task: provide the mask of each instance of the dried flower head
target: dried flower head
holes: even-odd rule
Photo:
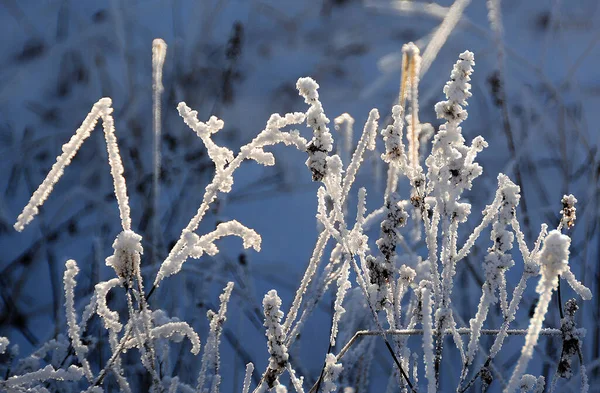
[[[116,238],[113,244],[114,254],[106,259],[106,265],[112,267],[115,271],[118,277],[129,283],[136,277],[139,272],[140,264],[140,255],[143,254],[143,249],[141,243],[142,237],[131,230],[124,230]]]
[[[561,200],[563,207],[560,213],[562,214],[561,221],[561,226],[565,226],[569,229],[575,225],[576,215],[576,211],[575,204],[577,203],[577,199],[571,194],[569,195],[564,195]]]

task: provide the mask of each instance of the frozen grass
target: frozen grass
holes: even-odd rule
[[[68,334],[44,344],[40,350],[20,361],[33,366],[8,370],[0,385],[6,391],[101,391],[111,382],[122,391],[137,391],[146,385],[150,391],[217,392],[230,369],[220,367],[220,343],[234,286],[230,281],[220,297],[220,307],[208,312],[209,328],[196,382],[182,379],[170,365],[170,342],[191,341],[194,356],[201,351],[200,337],[188,323],[169,317],[163,309],[152,309],[149,300],[163,281],[176,278],[188,259],[220,253],[216,240],[233,235],[241,238],[245,248],[261,249],[261,236],[234,219],[219,223],[213,231],[203,235],[195,233],[217,196],[232,192],[235,172],[246,159],[268,167],[275,164],[275,156],[264,148],[283,143],[307,154],[306,164],[314,181],[319,183],[317,217],[321,229],[311,258],[287,313],[275,289],[268,292],[262,303],[269,364],[258,381],[250,381],[254,365],[248,364],[242,392],[285,391],[283,375],[288,374],[291,389],[303,393],[310,385],[288,352],[314,308],[330,286],[337,286],[329,343],[320,374],[310,392],[363,388],[370,368],[359,364],[366,359],[352,350],[358,336],[376,335],[384,341],[388,360],[396,367],[388,384],[392,391],[448,391],[441,383],[442,356],[448,352],[458,352],[463,365],[452,390],[464,392],[480,380],[482,388],[501,383],[505,392],[543,390],[544,379],[524,374],[541,336],[562,336],[564,345],[557,376],[571,376],[571,357],[582,354],[583,331],[575,326],[576,301],[571,300],[560,330],[543,326],[553,292],[559,291],[561,277],[586,301],[592,292],[576,279],[569,265],[571,241],[565,232],[575,224],[576,198],[565,195],[561,221],[549,234],[544,225],[531,251],[517,219],[517,207],[521,199],[519,186],[500,173],[494,199],[485,209],[479,223],[460,247],[458,233],[472,218],[471,205],[462,195],[484,171],[475,158],[489,144],[479,135],[468,145],[462,133],[471,91],[470,78],[476,62],[471,51],[461,53],[443,90],[447,98],[434,106],[438,118],[445,120],[435,134],[428,157],[419,156],[419,134],[431,127],[419,122],[418,89],[421,59],[415,44],[405,45],[400,101],[392,110],[393,122],[381,131],[383,141],[378,141],[379,111],[371,110],[360,139],[348,162],[333,153],[334,142],[318,92],[319,86],[312,78],[299,78],[296,87],[308,106],[306,113],[272,114],[264,130],[236,153],[212,140],[223,127],[223,121],[213,116],[206,122],[198,121],[198,114],[183,102],[178,105],[180,117],[200,137],[215,168],[213,179],[207,186],[200,206],[157,271],[152,287],[146,293],[142,276],[142,237],[132,229],[126,184],[114,127],[111,99],[105,97],[96,103],[17,220],[14,228],[21,230],[30,223],[97,122],[102,119],[122,229],[113,243],[114,254],[105,259],[117,277],[96,284],[94,293],[79,319],[75,305],[77,262],[68,260],[64,277]],[[491,226],[491,243],[482,267],[484,275],[479,306],[468,324],[464,324],[454,309],[457,272],[486,228]],[[358,173],[368,151],[374,151],[378,144],[385,146],[381,159],[388,167],[387,189],[380,207],[369,213],[366,207],[367,189],[358,190],[357,215],[351,224],[347,206]],[[508,335],[525,335],[525,344],[508,383],[494,382],[494,361]],[[510,329],[529,279],[538,280],[536,290],[540,297],[527,329]],[[107,295],[120,290],[128,312],[120,314],[108,308]],[[498,303],[504,323],[484,330],[490,308]],[[86,331],[86,324],[94,314],[101,318],[106,335]],[[493,348],[478,364],[482,336],[494,336]],[[87,355],[101,345],[110,350],[102,363],[91,362]],[[138,367],[122,368],[124,357],[134,347],[139,355]],[[506,276],[508,269],[518,269],[522,276],[510,294]],[[155,103],[159,102],[161,59],[157,59],[155,69]],[[304,123],[314,132],[309,142],[292,128]],[[425,248],[411,250],[410,237],[425,239]],[[422,349],[424,362],[410,370],[410,361]],[[581,392],[589,389],[585,369],[581,366]],[[358,368],[367,375],[359,382],[350,372]],[[133,369],[146,375],[145,383],[132,378]],[[51,350],[55,359],[45,366],[39,365]],[[159,133],[160,110],[155,106],[155,131]],[[373,223],[380,223],[379,233],[367,230]],[[356,329],[358,318],[367,326],[367,331]],[[354,120],[347,114],[342,120],[351,127]],[[408,150],[402,141],[406,122]],[[3,338],[1,352],[12,349]],[[521,265],[517,267],[512,255],[520,254]],[[336,341],[346,345],[335,355]],[[450,335],[454,345],[448,347],[445,336]],[[399,192],[400,180],[410,185]],[[422,344],[409,346],[411,340]]]

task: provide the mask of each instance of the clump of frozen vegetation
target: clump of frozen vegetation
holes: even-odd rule
[[[264,148],[283,143],[305,152],[313,181],[319,182],[317,219],[322,225],[315,247],[291,304],[286,312],[276,290],[269,291],[262,300],[268,364],[261,377],[253,382],[254,364],[248,362],[241,392],[288,391],[288,386],[298,392],[351,392],[368,390],[369,365],[373,358],[373,340],[358,339],[363,336],[379,336],[385,344],[385,359],[395,367],[388,383],[389,392],[451,391],[439,385],[442,359],[449,334],[462,362],[462,370],[456,378],[456,392],[465,392],[479,380],[484,392],[503,374],[493,363],[508,335],[525,335],[525,343],[511,376],[502,383],[504,392],[543,392],[546,379],[525,373],[541,336],[561,336],[563,347],[552,389],[560,378],[571,378],[573,356],[581,357],[583,332],[575,326],[576,299],[567,301],[560,327],[543,326],[553,293],[560,290],[561,278],[585,301],[593,297],[589,289],[579,282],[569,268],[570,238],[565,232],[575,224],[575,196],[564,196],[560,225],[549,233],[545,224],[531,250],[516,218],[521,189],[504,174],[499,174],[496,194],[464,242],[459,246],[459,231],[472,216],[471,205],[462,195],[484,171],[475,158],[488,144],[480,135],[468,144],[461,132],[471,91],[470,78],[475,66],[474,54],[468,51],[461,53],[443,90],[446,99],[435,105],[436,116],[444,121],[433,138],[430,155],[423,160],[419,153],[420,133],[432,126],[419,123],[418,91],[420,54],[414,43],[404,46],[403,73],[399,103],[391,109],[392,121],[379,132],[379,111],[372,109],[356,147],[346,163],[333,149],[334,142],[318,92],[319,86],[312,78],[299,78],[296,87],[308,106],[306,113],[272,114],[263,130],[236,154],[212,139],[225,123],[214,116],[202,123],[197,113],[183,102],[176,107],[185,124],[199,136],[216,168],[197,211],[157,271],[150,291],[145,291],[142,276],[142,238],[132,229],[126,183],[115,132],[111,98],[101,98],[93,107],[19,217],[14,227],[21,232],[30,223],[98,121],[102,120],[122,228],[105,263],[113,268],[116,277],[98,284],[80,316],[75,305],[78,268],[77,261],[67,260],[64,278],[67,335],[55,338],[13,368],[9,365],[0,384],[0,390],[11,392],[82,391],[103,392],[108,375],[122,392],[139,391],[130,371],[123,368],[125,352],[136,349],[151,392],[219,392],[222,380],[220,344],[235,283],[229,282],[223,291],[217,311],[208,311],[209,329],[198,364],[198,380],[182,380],[168,364],[168,343],[189,340],[193,355],[201,354],[201,339],[189,324],[151,307],[150,297],[162,282],[181,272],[186,260],[219,253],[218,240],[229,235],[241,238],[244,248],[261,249],[261,235],[236,220],[219,223],[211,233],[197,234],[198,227],[219,194],[232,191],[235,172],[246,159],[262,165],[275,165],[275,156]],[[330,286],[335,296],[328,352],[323,354],[322,372],[316,381],[298,375],[290,351],[311,314]],[[488,227],[492,244],[480,261],[484,279],[478,308],[467,324],[456,314],[453,304],[456,273]],[[386,189],[380,208],[368,213],[366,206],[367,190],[359,188],[356,215],[352,223],[347,207],[356,177],[367,151],[374,151],[378,142],[385,148],[381,158],[388,166]],[[536,281],[539,299],[526,331],[511,328],[529,280]],[[103,365],[90,360],[89,355],[98,343],[89,339],[88,324],[93,315],[100,317],[107,336],[98,337],[111,351]],[[108,307],[110,291],[122,291],[128,314],[122,315]],[[348,151],[354,120],[347,114],[336,118],[336,128],[346,125],[344,142]],[[484,330],[492,306],[498,305],[503,319],[500,325]],[[522,278],[514,285],[507,285],[507,270],[520,270]],[[292,128],[304,124],[313,131],[309,142]],[[162,71],[155,70],[155,101],[160,99]],[[404,233],[407,227],[412,238],[425,240],[423,247],[413,248]],[[485,334],[494,336],[492,347],[486,351],[481,339]],[[581,392],[588,390],[586,371],[581,364]],[[0,337],[0,354],[10,350],[9,340]],[[162,61],[155,61],[153,66],[163,68],[165,47],[160,43]],[[54,352],[53,360],[44,365],[48,351]],[[408,150],[402,134],[406,123]],[[380,228],[370,238],[370,227]],[[521,264],[512,258],[519,252]]]

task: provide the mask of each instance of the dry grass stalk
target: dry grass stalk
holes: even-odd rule
[[[417,46],[411,42],[403,46],[402,50],[403,54],[402,59],[402,70],[399,99],[399,104],[402,108],[406,108],[406,100],[410,99],[410,114],[407,118],[409,123],[408,127],[410,131],[407,133],[408,145],[408,153],[409,165],[413,168],[419,167],[419,140],[420,126],[418,114],[419,109],[418,104],[418,89],[421,59],[420,52]]]

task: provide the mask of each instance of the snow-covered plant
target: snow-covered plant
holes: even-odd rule
[[[559,362],[551,386],[551,390],[554,391],[557,383],[557,378],[561,378],[570,379],[573,374],[572,363],[573,358],[577,355],[581,363],[580,368],[582,380],[582,385],[585,389],[588,385],[587,376],[585,372],[585,366],[583,363],[582,352],[581,332],[577,329],[574,316],[579,307],[575,299],[570,299],[565,303],[564,310],[564,316],[561,320],[562,344],[562,348]]]
[[[282,302],[275,290],[271,290],[265,296],[263,300],[263,304],[265,319],[264,326],[266,327],[267,345],[270,356],[269,361],[269,366],[263,377],[263,381],[268,388],[272,388],[278,384],[277,378],[285,371],[288,364],[289,355],[285,343],[285,334],[281,325],[281,320],[283,317],[283,313],[280,309]]]
[[[6,351],[10,342],[7,337],[0,337],[0,354],[4,354]]]
[[[376,151],[380,115],[377,109],[370,110],[362,133],[351,155],[348,142],[353,119],[347,114],[335,119],[336,128],[347,123],[344,149],[349,163],[334,153],[334,142],[318,92],[319,86],[313,78],[299,78],[296,87],[308,106],[306,112],[272,114],[263,130],[236,153],[212,139],[225,125],[214,115],[205,122],[198,120],[198,113],[183,102],[176,107],[184,123],[199,136],[214,167],[214,176],[207,186],[198,209],[158,268],[149,291],[145,291],[142,271],[153,269],[143,261],[142,237],[132,229],[125,177],[116,137],[111,98],[102,98],[95,104],[17,220],[15,228],[20,231],[30,223],[99,119],[103,124],[122,230],[115,237],[112,254],[105,263],[114,269],[115,277],[98,283],[79,317],[76,302],[78,266],[74,260],[67,261],[64,279],[67,337],[56,337],[30,356],[18,373],[9,370],[0,387],[8,392],[47,391],[55,380],[72,382],[73,390],[102,391],[108,375],[122,392],[132,392],[132,372],[122,367],[126,352],[135,349],[140,358],[138,371],[144,374],[152,391],[218,393],[223,382],[220,352],[229,303],[235,295],[233,282],[229,282],[220,296],[220,307],[208,311],[209,328],[195,381],[182,379],[169,364],[169,343],[189,340],[193,356],[201,352],[200,336],[188,323],[152,307],[150,299],[164,281],[183,273],[185,261],[219,254],[218,240],[232,235],[242,239],[243,247],[261,251],[261,235],[235,220],[219,222],[208,234],[197,234],[198,228],[219,195],[232,192],[235,171],[247,160],[272,167],[276,157],[264,148],[283,142],[306,154],[312,180],[318,182],[316,219],[321,224],[315,246],[288,310],[275,289],[268,291],[262,302],[268,360],[261,378],[253,381],[254,363],[247,363],[241,392],[288,391],[286,385],[301,393],[314,381],[310,392],[363,391],[368,387],[375,345],[367,336],[378,336],[386,346],[379,356],[393,367],[388,384],[390,391],[434,393],[451,389],[441,384],[442,357],[447,355],[446,336],[451,336],[462,366],[455,391],[466,392],[479,378],[484,392],[503,374],[493,363],[508,335],[526,336],[519,359],[503,390],[508,393],[544,390],[545,380],[525,373],[541,335],[561,336],[564,344],[556,375],[568,378],[574,353],[581,358],[583,332],[575,327],[573,316],[578,304],[569,300],[560,328],[543,327],[551,300],[562,278],[584,301],[592,297],[591,291],[578,281],[569,266],[571,238],[561,232],[574,226],[576,198],[564,196],[561,224],[549,233],[545,224],[530,251],[517,217],[521,188],[501,173],[493,200],[482,212],[481,221],[465,236],[459,236],[472,220],[472,206],[464,196],[484,170],[475,160],[488,144],[480,135],[467,144],[461,126],[468,116],[466,106],[471,94],[470,78],[475,65],[473,52],[461,52],[443,89],[446,99],[435,105],[436,117],[443,119],[422,167],[420,153],[421,130],[426,127],[419,122],[418,89],[421,59],[417,45],[405,45],[400,101],[391,110],[392,122],[381,129],[382,161],[388,165],[386,188],[378,209],[367,210],[367,189],[358,189],[355,217],[350,217],[348,205],[367,151]],[[310,375],[298,375],[292,350],[305,325],[330,288],[335,295],[327,351],[318,354],[323,360],[319,378],[309,382]],[[457,268],[466,264],[467,257],[483,271],[479,307],[468,323],[455,310]],[[538,279],[536,290],[539,299],[526,331],[513,328],[529,279]],[[95,315],[101,319],[111,356],[101,365],[89,360],[95,348],[87,326]],[[474,254],[476,241],[489,227],[491,244],[484,257]],[[156,40],[154,64],[162,69],[166,46]],[[297,131],[283,129],[305,123],[313,134],[309,142]],[[109,308],[109,296],[121,296],[126,313]],[[518,268],[522,276],[515,286],[507,284],[507,270]],[[155,103],[163,90],[159,70],[155,71]],[[497,303],[502,322],[491,328],[484,327],[497,321],[489,316]],[[495,337],[488,352],[480,338],[487,334]],[[420,236],[404,237],[405,230],[424,235],[424,243],[419,242]],[[582,392],[587,390],[587,377],[582,366]],[[7,350],[8,341],[0,338],[0,354]],[[406,122],[408,153],[402,139]],[[423,365],[414,363],[422,352]],[[480,353],[486,360],[477,364]],[[404,108],[410,99],[410,112]]]
[[[343,366],[337,362],[336,356],[330,353],[326,355],[324,372],[323,381],[323,392],[330,393],[336,391],[337,387],[335,383],[339,377],[343,369]]]

